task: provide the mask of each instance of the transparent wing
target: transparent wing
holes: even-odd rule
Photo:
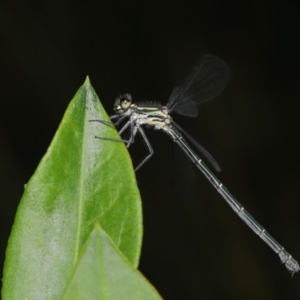
[[[172,125],[173,125],[178,129],[179,129],[182,134],[199,150],[210,163],[218,173],[219,171],[220,173],[221,169],[219,165],[212,155],[201,145],[191,136],[181,127],[176,123],[173,121],[172,120]]]
[[[185,116],[193,117],[197,115],[196,104],[200,104],[212,100],[221,93],[227,84],[229,79],[230,73],[229,67],[220,59],[212,55],[205,55],[197,64],[183,86],[175,88],[172,93],[167,104],[167,107],[171,112],[174,111]]]
[[[194,165],[188,157],[184,153],[181,148],[176,145],[170,138],[169,150],[168,157],[171,159],[168,159],[168,179],[170,187],[170,192],[169,190],[170,195],[177,200],[182,201],[187,201],[191,196],[194,190],[195,184],[195,178]]]

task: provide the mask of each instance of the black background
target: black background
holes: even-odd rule
[[[0,260],[2,266],[7,241],[18,204],[23,192],[23,186],[29,179],[46,150],[72,97],[88,75],[106,110],[111,114],[114,100],[119,93],[130,92],[135,100],[156,100],[165,103],[174,86],[180,84],[201,56],[210,53],[222,58],[231,68],[231,78],[227,88],[216,100],[200,107],[199,118],[191,119],[174,116],[178,123],[212,153],[223,169],[219,176],[228,188],[244,205],[296,259],[300,259],[299,180],[299,121],[300,95],[299,22],[300,10],[295,1],[214,1],[77,1],[53,0],[49,1],[0,1],[0,153],[1,245]],[[144,219],[144,238],[140,269],[165,299],[299,299],[300,275],[291,276],[273,252],[239,219],[199,172],[195,172],[195,185],[189,196],[177,197],[176,187],[181,184],[175,175],[175,187],[169,179],[170,154],[167,139],[162,133],[149,132],[149,137],[155,149],[155,156],[136,174],[143,199]],[[139,155],[145,148],[137,141],[132,150]],[[189,181],[184,174],[182,181]]]

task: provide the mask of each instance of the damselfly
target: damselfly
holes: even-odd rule
[[[156,102],[146,102],[134,103],[130,94],[121,95],[115,99],[114,110],[116,114],[110,117],[116,127],[124,124],[119,131],[120,135],[129,129],[130,134],[129,140],[122,140],[128,147],[134,143],[136,135],[139,133],[144,140],[148,148],[149,153],[141,163],[135,168],[137,170],[148,161],[154,152],[152,147],[143,129],[144,126],[164,131],[183,151],[222,196],[225,200],[244,222],[264,241],[268,244],[270,248],[278,254],[282,262],[291,273],[299,272],[299,264],[243,207],[220,181],[209,169],[187,142],[186,139],[190,141],[208,160],[218,172],[220,170],[219,166],[212,156],[193,138],[178,125],[174,121],[170,114],[173,112],[190,117],[196,117],[198,113],[197,105],[211,100],[221,93],[225,87],[229,79],[229,68],[223,61],[212,55],[206,55],[198,63],[182,87],[176,87],[173,91],[166,105],[162,105]]]

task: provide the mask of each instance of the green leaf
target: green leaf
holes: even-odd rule
[[[97,223],[87,243],[81,258],[78,263],[77,267],[63,295],[62,300],[74,300],[95,299],[99,300],[104,299],[115,300],[126,299],[135,300],[162,299],[158,293],[154,288],[144,277],[139,271],[134,268],[124,256],[114,245],[109,237],[104,230],[100,227],[99,223]]]
[[[133,265],[137,266],[140,254],[142,231],[141,202],[131,161],[128,153],[123,143],[99,139],[94,136],[121,139],[113,126],[97,122],[90,122],[90,120],[109,120],[95,92],[88,79],[78,91],[69,105],[61,123],[50,146],[34,174],[27,185],[16,214],[15,220],[7,248],[3,282],[2,299],[31,299],[58,299],[79,259],[79,255],[94,225],[95,220],[100,220],[102,226],[109,235],[114,243]]]

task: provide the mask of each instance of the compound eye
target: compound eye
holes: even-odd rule
[[[121,101],[121,105],[122,109],[126,109],[125,110],[129,108],[131,104],[131,101],[127,100],[129,99],[125,99]]]
[[[121,103],[120,103],[123,110],[127,110],[130,106],[132,102],[132,99],[130,94],[127,94],[121,97]]]

